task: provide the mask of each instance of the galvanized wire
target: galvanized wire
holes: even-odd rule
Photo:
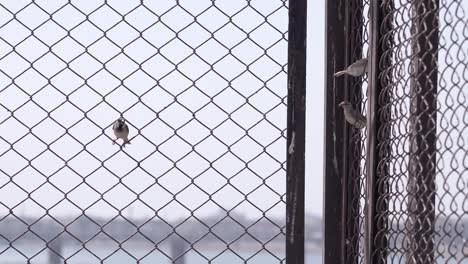
[[[375,120],[377,128],[375,135],[369,135],[365,132],[356,133],[348,139],[348,162],[352,175],[359,171],[359,176],[352,178],[350,189],[354,198],[346,200],[348,211],[346,217],[347,227],[360,231],[345,242],[347,249],[346,258],[350,263],[363,262],[365,253],[366,241],[361,237],[367,228],[376,232],[368,234],[372,246],[369,259],[377,263],[465,263],[468,259],[467,229],[468,213],[466,205],[468,185],[467,141],[468,85],[467,69],[468,61],[468,37],[466,12],[467,2],[462,0],[448,1],[422,0],[418,1],[379,1],[377,15],[370,19],[381,16],[377,26],[377,59],[377,82],[374,86],[354,80],[358,83],[349,92],[354,106],[364,112],[368,94],[359,88],[375,89],[375,97],[377,108]],[[375,159],[375,189],[367,190],[368,174],[364,169],[369,159]],[[368,3],[362,5],[360,0],[358,5],[350,10],[351,15],[358,13],[356,20],[366,21]],[[358,155],[375,152],[361,152],[370,136],[377,142],[375,156]],[[364,38],[353,60],[361,58],[361,48],[365,50],[368,44]],[[373,206],[374,214],[368,223],[364,221],[368,213],[367,206]],[[363,22],[350,24],[365,31],[369,27]],[[376,197],[368,200],[366,193]],[[348,52],[352,55],[356,48],[351,48]]]
[[[377,11],[369,10],[370,1],[345,1],[347,18],[340,17],[348,26],[345,31],[346,43],[337,47],[346,47],[347,65],[361,58],[376,56],[372,71],[361,77],[346,77],[346,96],[355,108],[366,114],[370,103],[376,106],[375,119],[367,122],[376,128],[369,133],[369,127],[360,130],[343,123],[337,124],[336,131],[346,130],[345,149],[344,161],[336,162],[344,167],[341,182],[345,182],[342,204],[346,212],[342,213],[345,233],[340,242],[345,246],[344,257],[347,263],[362,263],[367,259],[373,263],[466,263],[468,259],[468,212],[467,208],[468,186],[468,118],[468,80],[467,69],[468,61],[467,0],[444,1],[430,0],[406,1],[402,0],[376,1]],[[377,47],[368,47],[374,43],[368,40],[371,34],[377,35]],[[377,24],[375,33],[369,25],[369,19]],[[376,83],[368,83],[369,74],[373,74]],[[371,160],[374,165],[372,172],[366,171]],[[336,258],[331,258],[326,262],[335,263]],[[370,96],[369,89],[373,89],[374,97]]]
[[[285,201],[285,175],[287,0],[279,0],[266,4],[260,1],[185,1],[58,1],[8,1],[0,3],[0,132],[0,171],[0,256],[16,255],[21,261],[35,263],[48,254],[69,264],[84,258],[89,263],[107,263],[119,260],[128,263],[149,263],[153,254],[169,262],[180,261],[186,256],[206,262],[233,262],[284,263],[285,221],[279,212],[284,211]],[[131,146],[109,148],[113,138],[111,126],[119,116],[125,116],[130,126]],[[60,243],[72,245],[73,250],[57,251]],[[182,250],[176,254],[168,249],[174,243]],[[208,243],[214,247],[207,253],[202,246]],[[134,217],[134,211],[144,212],[144,217]],[[100,243],[106,243],[105,251],[97,250]],[[206,211],[217,211],[214,216],[207,218]],[[248,251],[242,250],[243,243],[249,245]],[[40,245],[32,251],[29,244]],[[250,211],[249,219],[241,215]]]
[[[382,105],[378,115],[382,123],[377,135],[380,139],[379,153],[381,174],[377,184],[385,194],[377,199],[379,226],[380,231],[375,242],[388,245],[384,248],[377,247],[376,257],[390,262],[425,263],[463,263],[468,261],[468,256],[466,240],[468,236],[466,207],[468,167],[466,161],[467,146],[468,80],[466,74],[468,59],[466,0],[450,1],[388,1],[380,6],[387,13],[380,28],[383,51],[379,66],[381,82],[383,86],[378,98]]]

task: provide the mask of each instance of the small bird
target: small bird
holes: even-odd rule
[[[334,76],[337,77],[345,74],[350,75],[356,77],[360,76],[368,72],[368,62],[367,58],[364,58],[357,61],[350,65],[347,69],[342,71],[336,72]]]
[[[124,141],[122,146],[125,147],[125,144],[131,144],[128,138],[129,132],[129,128],[127,124],[125,122],[127,121],[122,117],[118,118],[113,125],[113,128],[114,134],[116,137],[115,141],[114,139],[113,142],[113,146],[119,138],[123,139],[123,141]]]
[[[366,117],[359,112],[352,108],[352,107],[351,103],[347,101],[343,101],[338,105],[343,108],[346,121],[352,125],[356,127],[361,129],[365,127],[366,127],[366,123],[367,121]]]

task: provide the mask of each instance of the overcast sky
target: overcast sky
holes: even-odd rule
[[[151,206],[164,218],[187,217],[193,209],[200,215],[210,214],[222,207],[259,218],[262,211],[268,210],[267,215],[283,216],[285,208],[281,198],[285,191],[285,140],[281,135],[286,126],[286,108],[282,101],[286,94],[286,74],[282,69],[287,59],[287,41],[282,37],[287,29],[287,10],[280,1],[250,1],[255,10],[248,8],[237,14],[245,1],[216,1],[217,5],[225,14],[214,8],[196,18],[201,25],[189,25],[194,19],[178,7],[160,18],[171,29],[180,32],[177,39],[171,40],[176,34],[157,20],[174,1],[149,2],[148,8],[134,8],[139,1],[108,1],[114,10],[104,6],[87,17],[69,5],[57,12],[63,1],[37,1],[17,14],[18,23],[5,8],[15,13],[31,1],[4,1],[0,10],[0,103],[14,112],[14,119],[6,109],[0,109],[0,153],[0,193],[6,206],[21,214],[42,215],[49,207],[52,214],[61,215],[76,214],[86,208],[87,213],[105,216],[115,215],[121,209],[123,213],[141,216],[151,214]],[[322,210],[323,98],[324,32],[323,2],[309,2],[308,51],[306,204],[307,212],[320,215]],[[112,143],[111,123],[123,112],[130,125],[131,145],[122,150]],[[187,11],[197,14],[210,6],[212,1],[179,1]],[[97,8],[98,1],[72,1],[86,14]],[[229,21],[225,15],[234,15],[233,21],[239,28],[229,25],[216,30]],[[268,21],[271,25],[265,23],[261,14],[271,14]],[[134,28],[119,20],[130,11],[125,18]],[[250,32],[250,39],[239,44],[246,36],[245,32]],[[47,13],[54,13],[53,18],[60,26],[53,23]],[[204,204],[211,194],[214,202]],[[27,199],[29,193],[39,204]],[[234,176],[228,186],[225,178]],[[1,205],[0,211],[5,213],[9,210]],[[11,174],[16,184],[8,183]],[[170,202],[175,196],[181,203]],[[50,176],[50,184],[45,182],[45,176]],[[199,57],[192,55],[194,47]],[[122,48],[127,56],[119,55]],[[138,197],[145,203],[134,201]],[[269,50],[263,55],[263,47]],[[245,72],[247,64],[251,72]],[[81,184],[84,176],[87,184]],[[153,177],[159,178],[156,185]]]

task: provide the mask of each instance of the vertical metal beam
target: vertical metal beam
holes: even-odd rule
[[[362,97],[362,79],[346,76],[338,78],[333,76],[336,71],[344,69],[357,60],[362,58],[363,34],[363,2],[359,0],[336,1],[327,1],[326,42],[326,82],[325,93],[326,97],[325,138],[325,180],[324,217],[325,243],[323,256],[326,263],[359,263],[359,229],[360,225],[359,210],[360,206],[359,202],[361,174],[359,158],[355,153],[361,153],[361,142],[355,139],[360,137],[361,130],[348,126],[344,119],[342,110],[337,105],[344,100],[360,102]]]
[[[369,79],[367,124],[368,130],[367,153],[367,198],[368,196],[366,221],[367,223],[365,253],[366,263],[378,264],[386,263],[387,257],[387,243],[386,230],[388,223],[388,204],[387,195],[389,191],[388,181],[389,169],[384,158],[391,155],[391,149],[387,146],[390,139],[390,129],[388,125],[391,118],[391,95],[388,88],[392,82],[392,74],[390,68],[392,64],[392,57],[393,37],[390,33],[393,25],[393,20],[391,16],[393,7],[393,0],[376,0],[370,2],[370,32],[369,37],[370,43],[369,70],[368,77]]]
[[[410,86],[410,122],[411,126],[408,187],[408,219],[407,223],[409,248],[406,258],[407,263],[434,263],[434,239],[435,205],[436,152],[437,130],[437,99],[438,73],[437,60],[439,31],[438,18],[439,0],[413,0],[412,5],[412,48],[413,58],[411,63],[412,71]]]
[[[287,125],[287,172],[286,195],[286,262],[289,264],[300,264],[304,263],[304,200],[305,190],[304,186],[305,182],[305,115],[306,85],[306,57],[307,13],[307,0],[289,0],[289,7],[288,51],[288,102]]]
[[[346,98],[345,78],[335,78],[333,73],[346,68],[346,40],[345,36],[346,10],[346,0],[328,0],[326,3],[326,19],[325,24],[326,28],[325,45],[325,94],[324,155],[324,209],[323,213],[324,219],[324,232],[323,263],[328,264],[337,264],[346,263],[345,245],[346,219],[345,215],[347,210],[346,193],[347,184],[344,175],[346,171],[346,162],[347,132],[344,117],[337,105]]]

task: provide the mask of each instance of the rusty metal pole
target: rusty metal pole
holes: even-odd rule
[[[286,262],[289,264],[304,264],[304,202],[305,190],[304,186],[305,182],[305,122],[306,78],[306,58],[307,14],[307,0],[289,0],[288,62],[288,100],[287,104],[288,108],[287,115],[287,161],[286,206]]]

